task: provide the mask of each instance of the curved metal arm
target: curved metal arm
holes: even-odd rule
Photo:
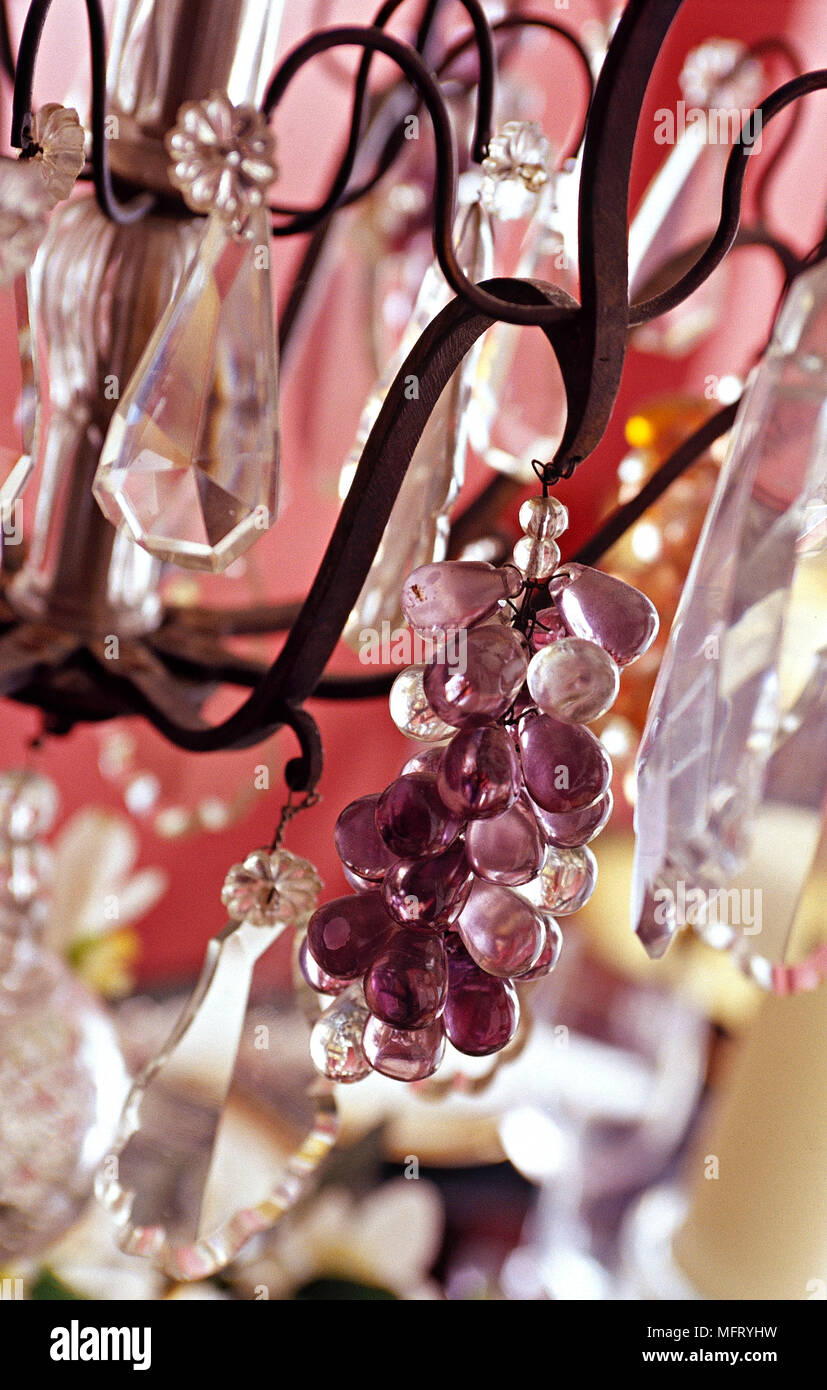
[[[367,105],[367,89],[374,50],[368,47],[359,65],[355,83],[348,145],[324,201],[313,209],[293,209],[275,205],[270,210],[276,213],[295,213],[290,223],[273,229],[275,235],[291,235],[313,229],[338,207],[355,200],[355,196],[346,197],[347,186],[355,165],[358,149],[362,139]],[[491,27],[479,0],[460,0],[468,12],[474,27],[474,37],[480,58],[480,75],[472,156],[478,164],[485,157],[490,139],[496,80],[496,58]],[[382,31],[404,0],[385,0],[370,27]],[[424,49],[435,15],[435,7],[429,6],[417,36],[416,48],[408,46],[411,51],[418,52]],[[271,115],[280,98],[273,94],[278,91],[281,67],[273,77],[264,98],[263,109],[266,115]],[[336,30],[320,31],[331,34]],[[360,196],[367,190],[359,189]],[[320,52],[330,51],[325,47]]]
[[[803,75],[777,89],[753,111],[728,159],[723,183],[721,213],[719,224],[704,252],[687,272],[666,291],[630,307],[629,321],[632,326],[646,322],[668,311],[684,301],[708,278],[734,244],[740,227],[741,195],[748,162],[757,149],[754,142],[757,133],[765,128],[773,118],[793,102],[810,93],[827,87],[827,69],[820,69]]]
[[[587,98],[582,121],[567,150],[562,156],[563,160],[575,157],[579,151],[585,137],[589,110],[594,91],[595,81],[587,51],[575,34],[563,25],[539,15],[525,13],[517,11],[494,23],[491,28],[495,34],[526,28],[537,28],[558,36],[573,49],[587,84]],[[445,74],[458,57],[467,51],[472,40],[468,36],[458,41],[446,55],[438,70],[439,77]]]
[[[137,222],[150,211],[156,201],[152,196],[144,194],[125,206],[115,196],[112,185],[105,128],[106,116],[106,47],[105,30],[100,0],[85,0],[88,20],[92,94],[92,164],[94,184],[98,204],[106,216],[122,226]],[[26,155],[30,140],[34,72],[43,28],[53,0],[31,0],[20,41],[15,75],[11,143]]]

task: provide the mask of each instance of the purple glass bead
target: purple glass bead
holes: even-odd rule
[[[423,1080],[436,1071],[443,1057],[445,1048],[445,1035],[442,1020],[438,1019],[421,1029],[411,1030],[396,1029],[376,1017],[370,1017],[365,1028],[363,1039],[364,1052],[374,1070],[393,1079],[409,1082]]]
[[[372,1014],[394,1028],[419,1029],[432,1022],[443,1011],[447,990],[447,967],[443,942],[439,935],[400,928],[390,939],[374,960],[364,979],[365,999]]]
[[[416,773],[430,773],[437,776],[444,749],[438,746],[432,746],[422,748],[406,761],[400,772],[400,776]]]
[[[341,813],[337,820],[334,832],[334,843],[338,856],[347,869],[352,870],[361,880],[380,880],[394,861],[394,857],[380,837],[376,824],[376,809],[380,798],[376,795],[362,797],[350,803]]]
[[[486,562],[476,561],[442,561],[421,566],[412,572],[403,586],[401,601],[403,613],[408,623],[420,634],[431,637],[469,627],[494,613],[500,601],[518,595],[524,582],[518,570],[512,566],[497,568]]]
[[[545,938],[543,924],[538,913],[522,896],[503,886],[487,883],[477,879],[473,883],[469,897],[457,921],[457,931],[468,953],[481,969],[491,975],[504,978],[522,974],[533,966],[541,953]]]
[[[657,610],[644,594],[616,577],[576,563],[568,563],[556,571],[550,582],[549,590],[570,632],[574,635],[594,642],[605,649],[619,666],[625,666],[639,658],[651,645],[657,635],[659,622]]]
[[[334,996],[339,994],[352,985],[350,980],[333,978],[319,967],[309,950],[306,936],[299,947],[298,958],[298,963],[300,971],[306,983],[315,991],[319,993]]]
[[[387,852],[392,851],[391,859],[420,857],[439,853],[453,843],[462,828],[462,821],[453,816],[440,797],[435,775],[426,773],[415,773],[402,776],[391,783],[379,798],[376,807],[376,827]]]
[[[464,730],[455,735],[444,751],[438,779],[439,792],[444,802],[455,814],[468,818],[486,817],[499,815],[515,802],[520,786],[519,762],[513,743],[503,728],[495,725],[484,728]]]
[[[576,912],[589,900],[597,883],[598,867],[594,854],[587,847],[563,848],[548,846],[542,868],[538,876],[519,891],[539,910],[562,916]]]
[[[307,941],[309,951],[316,963],[325,973],[338,979],[353,979],[363,974],[391,934],[393,923],[386,913],[380,893],[340,897],[322,905],[312,916],[308,925]]]
[[[612,771],[609,757],[600,741],[585,727],[562,722],[542,714],[528,713],[519,722],[519,736],[525,785],[531,799],[543,809],[557,814],[590,805],[608,788]]]
[[[400,924],[430,928],[455,918],[467,896],[472,876],[463,845],[459,844],[431,858],[401,859],[387,872],[383,886],[383,897],[387,912]]]
[[[533,653],[555,641],[570,636],[569,632],[561,616],[556,607],[552,606],[538,611],[535,616],[535,624],[531,634],[530,645]]]
[[[465,1055],[484,1056],[499,1051],[514,1037],[519,1021],[519,1005],[516,992],[510,982],[488,975],[463,953],[454,951],[449,959],[449,986],[444,1018],[446,1032],[453,1046]]]
[[[466,836],[466,853],[471,866],[479,877],[489,882],[512,886],[525,883],[537,875],[543,863],[544,847],[537,820],[528,806],[518,800],[507,810],[497,817],[470,822]]]
[[[496,624],[487,624],[464,633],[464,641],[459,645],[458,660],[436,662],[426,669],[424,680],[425,693],[431,707],[447,723],[457,728],[467,728],[487,724],[496,719],[510,707],[524,682],[527,668],[526,646],[523,638],[511,628]]]
[[[543,977],[551,973],[558,962],[562,947],[562,934],[558,924],[550,914],[541,912],[540,916],[543,922],[545,933],[544,943],[539,957],[532,967],[518,978],[522,981],[529,981]]]
[[[343,874],[345,879],[351,888],[356,892],[360,894],[371,893],[378,891],[381,886],[382,880],[367,879],[357,874],[345,865],[343,865]]]
[[[572,848],[586,845],[598,835],[610,818],[613,807],[612,791],[608,789],[588,805],[565,813],[550,813],[535,803],[533,810],[547,843],[561,848]]]

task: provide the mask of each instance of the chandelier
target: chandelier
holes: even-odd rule
[[[789,54],[779,40],[698,49],[668,160],[630,229],[627,208],[637,129],[648,81],[682,0],[630,0],[591,48],[555,14],[462,0],[468,24],[449,33],[439,0],[422,3],[411,43],[388,31],[402,0],[386,0],[371,22],[314,30],[272,69],[283,4],[119,0],[108,58],[100,0],[87,0],[92,102],[89,153],[75,113],[54,104],[34,111],[31,91],[50,0],[31,0],[16,56],[5,32],[3,61],[15,87],[11,140],[21,157],[0,166],[0,216],[8,232],[0,267],[15,303],[21,351],[20,438],[0,485],[5,518],[38,461],[37,507],[24,558],[7,545],[0,601],[0,691],[42,712],[47,732],[135,714],[191,754],[252,747],[285,726],[297,739],[274,841],[230,869],[221,898],[231,923],[212,944],[201,980],[164,1050],[138,1080],[123,1115],[116,1167],[98,1185],[130,1251],[151,1255],[180,1279],[215,1270],[294,1202],[336,1138],[331,1088],[321,1089],[311,1131],[268,1196],[218,1217],[208,1179],[195,1227],[183,1233],[147,1210],[129,1167],[136,1145],[154,1143],[146,1111],[166,1067],[192,1059],[208,1033],[228,1040],[207,1087],[217,1134],[258,958],[287,927],[296,928],[302,980],[327,1002],[311,1036],[311,1058],[328,1082],[351,1083],[370,1072],[421,1083],[436,1073],[448,1042],[463,1056],[507,1055],[519,1036],[517,984],[552,971],[562,946],[558,921],[588,899],[597,871],[589,844],[611,815],[611,767],[605,745],[589,728],[616,700],[621,676],[654,642],[659,616],[641,592],[594,567],[684,472],[732,431],[727,457],[662,665],[640,756],[634,925],[646,950],[660,956],[685,920],[685,885],[697,894],[695,927],[774,990],[802,989],[824,974],[824,947],[789,961],[786,916],[759,946],[706,911],[709,898],[737,880],[780,805],[808,816],[799,854],[805,876],[823,792],[823,760],[807,761],[824,730],[822,640],[793,628],[794,600],[823,555],[826,458],[815,406],[824,399],[824,240],[801,258],[759,218],[742,227],[740,202],[747,169],[775,117],[827,84],[827,71],[797,74],[756,105],[762,57]],[[342,506],[315,577],[301,602],[212,609],[161,601],[164,566],[220,574],[277,521],[279,481],[278,359],[289,372],[296,325],[321,272],[325,243],[344,210],[385,196],[418,122],[432,131],[433,164],[417,215],[428,224],[434,252],[364,412],[341,479]],[[553,488],[589,463],[611,420],[631,335],[661,334],[736,246],[765,246],[781,264],[787,295],[770,343],[743,396],[713,410],[563,564],[557,542],[569,519]],[[417,744],[401,773],[381,794],[357,797],[339,816],[335,843],[353,894],[319,906],[316,869],[283,845],[291,817],[316,801],[324,751],[308,698],[357,700],[387,693],[394,723]],[[300,71],[354,47],[360,54],[343,154],[319,206],[298,209],[278,202],[279,112]],[[586,83],[585,119],[571,149],[556,161],[538,121],[501,119],[497,70],[526,31],[563,44]],[[663,255],[665,218],[704,149],[699,122],[736,108],[713,235]],[[400,614],[425,651],[402,672],[342,677],[328,671],[338,642]],[[496,441],[496,412],[529,342],[557,376],[523,457]],[[274,321],[270,258],[282,237],[308,239],[279,326]],[[498,471],[478,501],[452,517],[468,433]],[[533,480],[537,489],[518,514],[523,537],[508,555],[490,524]],[[516,275],[494,275],[493,240],[520,223]],[[271,664],[240,654],[234,638],[287,632]],[[245,692],[233,712],[211,724],[204,707],[221,686]],[[787,430],[800,452],[776,483],[769,448]],[[373,92],[373,60],[382,56],[400,80]],[[94,196],[68,197],[76,180],[92,182]]]

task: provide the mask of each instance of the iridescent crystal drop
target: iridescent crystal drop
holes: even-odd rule
[[[279,463],[277,360],[269,264],[270,240],[266,210],[253,211],[244,235],[235,236],[216,215],[210,220],[200,248],[177,295],[157,327],[113,417],[104,445],[94,485],[95,497],[112,524],[124,524],[134,540],[153,555],[187,568],[221,571],[235,559],[275,520]]]

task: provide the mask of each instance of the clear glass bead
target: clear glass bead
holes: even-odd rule
[[[598,870],[597,861],[591,850],[584,846],[575,848],[558,848],[548,845],[542,869],[537,877],[517,890],[537,908],[559,916],[569,915],[579,910],[591,897],[596,885]]]
[[[530,694],[538,707],[545,713],[570,723],[588,723],[606,712],[614,702],[619,690],[619,670],[612,657],[595,643],[583,639],[568,637],[549,643],[534,655],[528,668],[527,681]]]
[[[526,500],[522,505],[519,512],[519,524],[527,535],[540,540],[554,540],[567,529],[569,521],[568,510],[555,496],[536,496]]]
[[[513,551],[514,563],[528,581],[543,581],[551,577],[560,562],[560,551],[555,541],[550,539],[542,540],[529,536],[524,536],[516,544]]]
[[[314,1067],[324,1076],[333,1081],[348,1084],[361,1080],[370,1073],[371,1067],[364,1052],[362,1040],[369,1013],[360,983],[352,985],[327,1008],[314,1025],[310,1039],[310,1054]]]
[[[429,704],[424,689],[425,666],[417,665],[407,668],[398,675],[392,686],[389,697],[389,706],[391,717],[399,730],[404,734],[419,741],[432,743],[446,741],[455,733],[455,729],[439,718]]]

